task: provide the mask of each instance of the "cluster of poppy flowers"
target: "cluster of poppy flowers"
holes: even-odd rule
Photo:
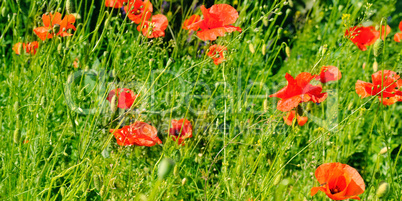
[[[297,122],[301,127],[307,122],[308,118],[302,116],[303,112],[299,104],[303,102],[307,102],[320,103],[324,101],[327,97],[327,93],[322,93],[322,85],[314,85],[310,84],[311,80],[316,79],[322,83],[326,83],[332,81],[336,81],[342,78],[341,73],[337,67],[333,66],[323,66],[321,69],[320,74],[316,75],[306,72],[299,73],[294,79],[290,74],[286,73],[285,78],[289,84],[283,88],[276,93],[269,96],[270,97],[275,97],[280,98],[277,104],[277,109],[287,113],[283,118],[287,125],[292,125],[294,117],[296,117]]]
[[[381,26],[381,31],[377,30],[374,26],[357,26],[349,28],[345,33],[345,36],[349,38],[360,50],[365,51],[366,51],[368,46],[372,45],[379,39],[381,34],[381,39],[384,40],[391,31],[391,27],[387,25],[385,28],[385,26]],[[399,42],[401,41],[402,37],[402,20],[399,24],[399,28],[401,32],[395,34],[394,37],[394,41]]]
[[[72,13],[67,15],[62,19],[61,13],[55,12],[56,13],[43,14],[42,17],[43,25],[45,26],[34,28],[33,30],[36,35],[43,41],[50,39],[56,36],[66,37],[67,36],[71,36],[72,34],[68,32],[71,29],[75,31],[76,29],[74,25],[75,21],[75,17]],[[14,52],[19,56],[24,51],[29,54],[35,55],[39,45],[38,41],[34,41],[26,43],[17,42],[13,47]]]
[[[157,135],[157,129],[153,126],[141,121],[137,121],[130,125],[125,126],[120,129],[110,129],[110,133],[114,135],[118,144],[124,146],[136,145],[139,146],[153,146],[157,144],[161,144],[162,142]],[[124,88],[117,88],[109,92],[107,99],[114,108],[115,103],[117,107],[126,110],[131,108],[136,99],[140,95],[135,95],[130,89]],[[192,137],[193,128],[191,122],[186,119],[175,120],[173,119],[171,123],[171,127],[169,133],[173,140],[182,145],[184,144],[184,140]]]

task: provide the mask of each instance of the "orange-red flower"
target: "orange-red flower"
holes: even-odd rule
[[[357,81],[355,86],[356,92],[359,95],[363,98],[371,96],[378,96],[380,101],[385,105],[390,105],[395,103],[398,101],[402,101],[402,91],[397,90],[402,87],[402,80],[399,75],[395,72],[388,70],[384,70],[384,72],[380,71],[376,72],[377,73],[372,74],[372,83],[365,82],[360,80]]]
[[[203,19],[197,22],[192,24],[189,28],[195,30],[202,29],[197,32],[197,36],[202,40],[216,40],[218,36],[224,36],[226,32],[230,32],[237,31],[241,32],[242,30],[241,28],[230,25],[236,22],[236,21],[239,16],[237,11],[232,6],[225,4],[218,4],[214,5],[208,9],[205,8],[205,6],[201,6],[201,10],[203,14]]]
[[[217,44],[210,46],[209,50],[207,54],[207,55],[213,59],[215,65],[218,65],[224,61],[225,61],[225,59],[223,53],[223,52],[228,50],[227,49],[225,46],[215,45]]]
[[[128,18],[134,22],[134,23],[139,24],[142,22],[147,21],[151,16],[153,11],[153,7],[150,1],[146,0],[145,1],[137,0],[130,0],[128,3],[128,5],[124,7],[125,12],[126,11]]]
[[[298,125],[302,126],[308,121],[308,117],[303,117],[298,115],[295,110],[293,110],[289,112],[284,116],[283,117],[284,120],[287,125],[291,126],[293,122],[293,120],[295,117],[296,115],[296,118]]]
[[[141,24],[137,26],[137,30],[142,32],[143,35],[149,38],[154,38],[161,37],[165,36],[165,31],[168,25],[168,21],[167,17],[161,14],[153,15],[151,21],[145,21]]]
[[[315,76],[310,74],[306,72],[302,72],[294,79],[290,74],[286,73],[285,77],[289,84],[283,88],[276,93],[269,96],[270,97],[276,97],[280,98],[277,105],[277,109],[281,111],[290,111],[299,105],[299,103],[311,101],[315,103],[319,103],[325,100],[327,96],[327,93],[322,93],[322,86],[318,85],[318,86],[311,85],[310,82]]]
[[[173,140],[178,142],[178,144],[182,144],[185,139],[193,137],[192,136],[192,126],[191,122],[186,119],[182,119],[178,120],[172,120],[171,125],[172,123],[172,126],[169,131],[169,134],[172,136]]]
[[[161,144],[162,142],[158,137],[156,128],[144,122],[137,121],[137,122],[119,129],[110,129],[110,131],[115,137],[118,144],[121,145],[127,146],[131,145],[144,146],[149,146],[147,147],[153,146],[157,144]]]
[[[400,42],[402,39],[402,32],[401,34],[402,30],[402,20],[399,24],[399,29],[401,32],[400,33],[396,33],[394,36],[394,39],[396,42]]]
[[[199,28],[196,23],[200,21],[201,17],[200,16],[195,14],[195,15],[190,16],[190,18],[184,21],[182,28],[186,30],[190,30],[197,31]]]
[[[320,187],[313,187],[311,190],[311,196],[313,196],[319,191],[324,192],[330,199],[335,200],[355,199],[360,200],[358,196],[364,192],[365,188],[365,184],[363,179],[357,171],[357,170],[346,164],[338,163],[327,163],[321,165],[317,168],[315,172],[315,176],[320,184]]]
[[[67,30],[72,29],[75,31],[76,29],[73,23],[75,23],[75,18],[73,14],[66,15],[62,20],[61,18],[61,14],[57,11],[54,15],[50,13],[49,15],[44,14],[43,13],[42,18],[44,25],[43,27],[33,28],[35,33],[40,39],[44,41],[48,38],[52,38],[57,35],[63,37],[67,36],[71,36],[73,34],[67,33]]]
[[[128,109],[131,107],[138,95],[135,95],[130,89],[124,88],[116,88],[118,89],[113,89],[113,90],[109,92],[107,100],[111,103],[112,101],[113,96],[115,96],[117,91],[117,95],[118,103],[117,107],[123,109]]]
[[[332,81],[336,81],[340,79],[341,79],[342,76],[341,73],[337,67],[333,66],[323,66],[321,69],[320,74],[315,77],[315,79],[320,81],[322,83],[326,83]]]
[[[374,44],[376,40],[380,37],[380,31],[377,31],[374,26],[365,27],[363,26],[356,26],[346,30],[345,35],[346,36],[356,45],[357,45],[359,49],[363,51],[367,50],[367,46]],[[382,26],[383,33],[381,38],[384,40],[385,37],[390,33],[391,29],[387,24],[387,28],[384,27],[386,26]],[[386,33],[383,32],[386,31]]]
[[[105,0],[105,6],[108,7],[119,8],[123,7],[124,3],[126,3],[129,1],[127,0]]]
[[[25,50],[25,52],[29,54],[34,55],[36,54],[37,50],[39,47],[39,43],[37,41],[33,41],[26,44],[24,43],[19,42],[14,45],[12,49],[13,49],[16,54],[19,55],[21,54],[20,50]]]

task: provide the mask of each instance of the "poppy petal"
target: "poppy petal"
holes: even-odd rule
[[[371,96],[372,94],[372,89],[374,85],[372,83],[364,82],[359,80],[356,82],[355,89],[357,94],[360,95],[361,98],[365,98]]]
[[[218,5],[214,5],[208,9],[209,12],[214,18],[218,18],[224,25],[234,24],[239,16],[238,13],[235,8],[227,4],[216,4]]]
[[[184,21],[182,28],[186,30],[190,30],[197,31],[199,29],[199,25],[197,24],[198,20],[199,22],[201,18],[200,16],[195,14],[195,15],[190,16],[190,18]]]
[[[49,33],[49,30],[52,30],[48,27],[38,27],[33,30],[36,35],[43,41],[44,41],[48,38],[53,38],[53,34]]]
[[[293,109],[299,105],[302,101],[302,97],[300,95],[298,96],[294,96],[290,98],[284,99],[279,100],[277,105],[277,109],[284,112],[289,111]]]
[[[394,41],[399,42],[401,42],[402,38],[402,33],[396,33],[394,36]]]
[[[295,111],[293,110],[289,112],[284,116],[283,117],[283,118],[286,124],[290,126],[292,125],[294,117],[295,117]]]

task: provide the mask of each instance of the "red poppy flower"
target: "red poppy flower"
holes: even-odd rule
[[[327,93],[322,93],[322,86],[318,85],[318,86],[311,85],[310,82],[315,76],[314,76],[306,72],[301,73],[294,79],[290,74],[286,73],[285,77],[289,84],[283,88],[276,93],[269,96],[270,97],[276,97],[280,98],[277,105],[277,109],[281,111],[289,111],[293,109],[300,104],[298,103],[311,101],[315,103],[319,103],[325,100],[327,96]]]
[[[355,85],[356,93],[363,98],[376,95],[384,105],[390,105],[395,103],[398,101],[402,101],[402,91],[397,90],[402,87],[402,80],[399,75],[395,72],[388,70],[384,70],[384,75],[382,71],[379,71],[373,74],[372,75],[372,83],[365,82],[358,80]],[[383,85],[381,84],[383,81]],[[382,101],[381,99],[382,96]]]
[[[179,120],[172,120],[171,125],[172,123],[172,126],[169,131],[169,133],[172,137],[175,142],[177,139],[178,144],[182,144],[185,139],[193,137],[192,136],[192,127],[191,122],[186,119],[181,119]]]
[[[52,38],[56,35],[63,37],[67,36],[71,36],[73,34],[67,33],[67,30],[72,29],[75,31],[76,29],[73,23],[75,23],[75,19],[74,15],[70,14],[71,15],[66,15],[62,20],[61,18],[61,14],[57,11],[54,15],[50,13],[49,15],[43,14],[42,18],[44,25],[43,27],[38,27],[33,30],[38,37],[42,40],[44,41],[48,38]]]
[[[235,27],[229,24],[235,23],[238,17],[238,12],[232,6],[225,4],[217,4],[208,9],[205,8],[205,6],[201,6],[201,10],[203,14],[204,19],[198,21],[198,22],[194,23],[190,26],[192,30],[197,30],[200,28],[201,30],[197,32],[197,36],[202,40],[216,40],[218,36],[224,36],[226,32],[230,32],[237,31],[241,32],[243,30],[239,27]]]
[[[225,46],[215,45],[217,44],[210,46],[209,50],[207,54],[207,55],[213,59],[215,65],[218,65],[224,61],[225,61],[225,59],[223,53],[223,52],[228,50],[227,49]]]
[[[29,54],[34,55],[36,54],[37,50],[39,47],[39,43],[37,41],[33,41],[26,44],[20,42],[15,44],[12,49],[13,49],[16,54],[19,55],[21,54],[20,50],[20,48],[22,48],[21,50],[25,50],[25,52]],[[21,45],[22,47],[20,47]]]
[[[363,51],[367,50],[367,46],[374,44],[375,42],[379,37],[379,32],[375,30],[375,26],[363,27],[364,26],[358,27],[357,26],[351,28],[345,32],[345,36],[349,37],[352,42],[356,45],[357,45],[359,49]]]
[[[134,23],[139,24],[144,21],[147,21],[151,16],[153,11],[153,7],[150,1],[146,0],[144,2],[140,0],[130,0],[127,6],[124,7],[125,12],[126,11],[128,18],[134,22]]]
[[[111,104],[113,96],[115,96],[117,90],[118,103],[117,107],[123,109],[128,109],[131,107],[138,95],[135,95],[130,89],[124,88],[116,88],[118,89],[114,89],[111,91],[110,91],[107,99]]]
[[[118,144],[124,146],[134,145],[141,146],[149,146],[147,147],[153,146],[157,144],[161,144],[162,142],[158,137],[156,128],[144,122],[137,121],[137,122],[119,129],[110,129],[110,131],[115,137]]]
[[[127,0],[106,0],[105,2],[105,6],[108,7],[119,8],[123,7],[124,3],[126,3],[129,1]]]
[[[167,17],[161,14],[160,14],[152,16],[151,21],[144,21],[142,24],[138,25],[137,30],[142,32],[144,36],[148,37],[149,38],[154,38],[161,37],[165,36],[165,31],[168,25],[168,21]]]
[[[283,117],[284,120],[287,125],[291,126],[293,122],[294,117],[296,116],[296,118],[298,125],[302,126],[308,121],[308,117],[303,117],[298,115],[295,110],[293,110],[289,112],[284,116]]]
[[[190,18],[184,21],[182,28],[186,30],[190,30],[197,31],[199,29],[199,25],[198,27],[197,22],[199,22],[201,18],[199,15],[193,15],[191,16],[190,17]]]
[[[319,191],[324,192],[330,199],[335,200],[355,199],[360,200],[358,196],[364,192],[365,188],[365,184],[363,179],[357,171],[357,170],[348,165],[340,163],[327,163],[321,165],[317,168],[315,172],[315,176],[320,184],[320,187],[313,187],[311,190],[311,196],[313,196]]]
[[[397,33],[394,35],[394,39],[396,42],[400,42],[402,39],[402,33],[401,33]],[[401,32],[402,32],[402,20],[399,24],[399,28]]]
[[[320,81],[322,83],[326,83],[332,81],[336,81],[340,79],[341,79],[342,76],[341,73],[337,67],[333,66],[323,66],[321,69],[320,74],[318,75],[316,75],[315,79]]]

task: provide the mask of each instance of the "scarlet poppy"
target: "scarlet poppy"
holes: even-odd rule
[[[33,41],[26,44],[20,42],[15,44],[12,49],[13,49],[16,54],[19,55],[21,54],[20,50],[25,50],[25,52],[29,54],[34,55],[36,54],[37,50],[39,47],[39,43],[37,41]]]
[[[345,35],[346,36],[356,45],[357,45],[360,50],[365,51],[367,50],[367,46],[369,46],[375,43],[375,42],[380,36],[380,31],[377,31],[374,26],[370,26],[366,27],[362,26],[356,26],[346,30]],[[383,26],[382,27],[381,29],[383,32],[381,35],[381,38],[384,40],[386,36],[390,33],[391,29],[387,24],[387,27]],[[385,30],[386,32],[385,34],[384,32]]]
[[[161,144],[162,142],[158,137],[156,128],[144,122],[137,121],[137,122],[119,129],[110,129],[110,131],[115,137],[118,144],[124,146],[134,145],[141,146],[149,146],[147,147],[153,146],[157,144]]]
[[[218,36],[224,36],[226,32],[231,32],[236,31],[241,32],[242,30],[241,28],[230,25],[236,22],[236,21],[239,16],[237,11],[232,6],[225,4],[217,4],[207,9],[202,4],[201,9],[204,19],[198,21],[198,22],[194,23],[190,26],[192,30],[196,30],[201,29],[201,30],[197,32],[197,36],[202,40],[216,40]]]
[[[178,144],[182,144],[185,139],[193,137],[192,136],[192,126],[191,122],[186,119],[181,119],[179,120],[172,120],[171,122],[172,126],[169,131],[169,134],[172,136],[173,140],[178,142]]]
[[[284,120],[287,125],[291,126],[293,122],[293,120],[295,117],[296,115],[296,118],[298,125],[302,126],[308,121],[308,117],[303,117],[297,114],[295,110],[293,110],[289,112],[284,116],[283,117]]]
[[[129,1],[127,0],[105,0],[105,6],[108,7],[119,8],[123,7],[124,3],[126,3]]]
[[[113,89],[113,90],[109,92],[107,100],[112,104],[112,100],[113,96],[115,96],[117,91],[118,104],[117,107],[123,109],[128,109],[131,107],[138,95],[135,95],[130,89],[124,88],[116,88],[118,89]]]
[[[146,0],[145,1],[137,0],[130,0],[128,3],[128,5],[124,7],[124,9],[127,14],[128,18],[132,21],[137,24],[141,24],[140,23],[148,20],[151,16],[153,11],[153,7],[150,1]]]
[[[75,18],[73,14],[66,15],[63,19],[61,19],[61,15],[58,11],[53,15],[51,12],[49,15],[45,14],[42,15],[42,18],[44,25],[43,27],[39,27],[34,29],[35,34],[42,40],[44,41],[48,38],[52,38],[57,35],[63,37],[67,36],[71,36],[73,34],[67,33],[67,30],[72,29],[75,31],[76,29],[73,23],[75,23]]]
[[[326,83],[332,81],[336,81],[340,79],[341,79],[342,75],[338,68],[334,66],[323,66],[321,69],[320,74],[315,77],[315,79],[320,81],[322,83]]]
[[[289,84],[283,88],[276,93],[269,96],[270,97],[276,97],[280,98],[277,105],[277,109],[281,111],[289,111],[293,109],[300,104],[298,103],[311,101],[315,103],[319,103],[325,100],[327,96],[327,93],[322,93],[322,86],[318,85],[318,86],[311,85],[310,82],[315,76],[310,74],[306,72],[302,72],[294,79],[290,74],[286,73],[285,77]]]
[[[200,27],[195,24],[200,21],[201,17],[198,15],[193,15],[191,16],[190,17],[190,18],[184,21],[182,28],[186,30],[190,30],[197,31],[199,28]]]
[[[402,39],[402,33],[396,33],[394,36],[394,40],[397,42],[400,42]],[[399,30],[402,32],[402,20],[399,24]]]
[[[381,102],[385,105],[390,105],[395,103],[398,101],[402,101],[402,91],[397,90],[402,86],[402,80],[399,75],[395,72],[388,70],[384,70],[384,72],[380,71],[376,72],[377,73],[372,74],[372,83],[370,83],[358,80],[355,85],[356,93],[363,98],[371,96],[378,96]]]
[[[317,168],[315,172],[315,176],[320,184],[320,187],[313,187],[311,190],[311,196],[313,196],[319,191],[324,192],[330,199],[335,200],[355,199],[360,200],[358,196],[364,192],[365,188],[365,184],[363,179],[357,171],[357,170],[346,164],[338,163],[327,163],[321,165]]]
[[[225,61],[225,59],[223,53],[223,52],[228,50],[227,49],[225,46],[215,45],[217,44],[210,46],[209,50],[207,54],[209,57],[213,59],[215,65],[218,65],[224,61]]]
[[[149,38],[154,38],[161,37],[165,36],[165,31],[168,25],[168,21],[167,17],[161,14],[153,15],[151,21],[144,21],[142,24],[138,25],[137,30],[142,32],[144,36],[148,37]]]

